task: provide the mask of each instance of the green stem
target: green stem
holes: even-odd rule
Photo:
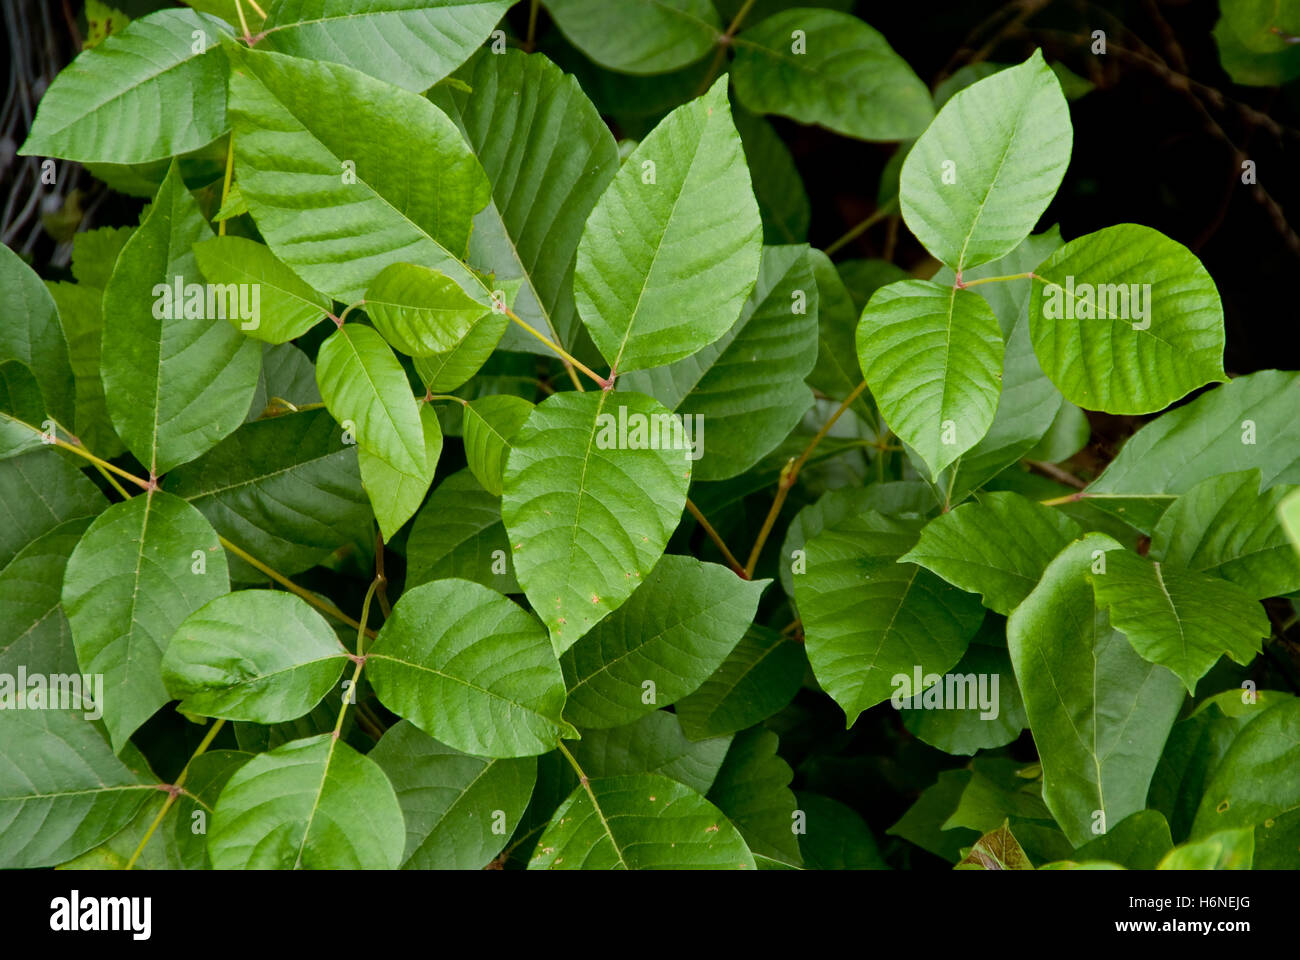
[[[696,97],[703,95],[712,85],[725,56],[726,51],[744,19],[755,4],[756,0],[746,0],[724,32],[718,36],[716,53],[702,84],[695,94]]]
[[[519,317],[511,310],[507,308],[505,312],[510,319],[526,331],[553,350],[565,363],[583,372],[603,389],[608,389],[612,384],[612,380],[601,377],[567,351],[557,343]]]
[[[965,289],[979,285],[989,283],[1031,278],[1043,280],[1031,271],[1026,273],[983,278],[964,282],[958,281],[953,285],[960,289]]]
[[[229,136],[228,147],[222,192],[219,209],[224,208],[231,187],[233,168],[233,143],[234,135],[232,130]],[[226,225],[227,221],[223,218],[218,225],[218,236],[226,236]],[[242,20],[242,9],[240,14]]]
[[[855,239],[875,224],[887,218],[897,207],[898,201],[896,196],[883,204],[875,211],[827,247],[824,251],[826,255],[830,256]]]
[[[588,785],[589,779],[574,756],[564,744],[562,739],[557,739],[557,744],[558,748],[573,768],[579,777],[580,781],[587,789],[589,794],[591,793],[590,789]]]
[[[701,527],[719,549],[732,570],[744,579],[750,579],[746,572],[744,567],[732,553],[715,529],[700,510],[696,504],[688,498],[686,502],[686,506]]]
[[[364,599],[360,623],[356,624],[358,631],[356,644],[355,667],[347,693],[343,698],[333,731],[335,742],[339,739],[346,713],[352,699],[355,699],[357,687],[365,663],[364,642],[367,635],[376,635],[366,627],[371,603],[381,582],[379,577],[375,577],[371,582]]]
[[[146,833],[125,866],[125,870],[131,870],[138,860],[147,844],[179,795],[193,762],[206,751],[224,725],[225,718],[216,720],[187,762],[174,784],[170,785],[169,795],[162,808],[152,822]]]
[[[110,471],[125,479],[129,480],[145,490],[150,490],[150,484],[117,466],[92,454],[81,446],[68,443],[56,437],[54,441],[54,445],[74,453],[88,460],[102,470]]]

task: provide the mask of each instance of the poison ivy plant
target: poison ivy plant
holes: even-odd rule
[[[1298,866],[1300,722],[1286,661],[1300,579],[1300,378],[1271,369],[1228,378],[1219,286],[1189,246],[1142,223],[1115,222],[1078,236],[1044,218],[1070,169],[1080,77],[1030,47],[1019,64],[966,63],[930,91],[885,35],[837,2],[825,9],[731,0],[375,0],[236,2],[93,15],[94,39],[46,90],[21,154],[84,164],[149,203],[119,226],[77,234],[69,272],[44,280],[11,248],[0,254],[6,312],[0,342],[0,866],[28,868],[725,869],[1145,869]],[[881,207],[845,240],[819,249],[829,205],[787,137],[796,124],[821,126],[816,137],[896,144],[866,191]],[[1225,8],[1220,34],[1247,51],[1283,58],[1285,15]],[[885,217],[892,239],[868,260],[831,257]],[[893,791],[878,806],[861,784]]]

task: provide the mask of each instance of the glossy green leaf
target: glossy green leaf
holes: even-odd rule
[[[870,389],[891,429],[920,455],[933,474],[946,467],[974,445],[988,432],[998,405],[1003,342],[998,320],[986,301],[974,293],[921,280],[897,281],[875,293],[864,311],[856,335],[857,354]]]
[[[823,251],[811,249],[809,257],[818,289],[818,356],[813,371],[807,378],[808,384],[833,399],[843,400],[850,396],[862,379],[855,346],[855,334],[862,308],[856,306],[838,271]],[[876,416],[867,398],[859,394],[850,407],[865,423],[876,426]],[[886,282],[902,279],[907,275],[891,276]]]
[[[105,688],[112,693],[103,705],[104,717],[115,751],[119,752],[131,734],[170,699],[161,678],[161,661],[168,644],[181,622],[198,608],[230,590],[226,561],[214,530],[195,508],[172,494],[157,491],[114,504],[97,517],[69,557],[61,594],[82,672],[103,675]]]
[[[738,828],[753,853],[795,866],[802,865],[798,835],[794,832],[797,825],[797,801],[789,786],[794,774],[789,766],[777,753],[779,738],[770,731],[758,728],[736,735],[707,797],[717,805]]]
[[[303,600],[285,591],[244,590],[218,597],[185,618],[170,641],[162,661],[162,678],[170,696],[181,701],[177,709],[187,714],[266,723],[290,721],[310,711],[338,681],[347,663],[347,654],[329,624]]]
[[[582,729],[618,726],[661,707],[671,705],[698,688],[723,664],[754,618],[761,593],[770,581],[744,581],[725,567],[686,557],[665,555],[627,601],[560,656],[568,693],[564,717]]]
[[[344,429],[352,434],[358,447],[380,459],[394,470],[409,475],[420,475],[427,471],[428,456],[419,409],[401,365],[381,336],[369,327],[354,323],[341,326],[322,344],[317,359],[317,382],[327,408]]]
[[[206,452],[241,425],[252,401],[261,361],[260,346],[244,337],[229,323],[217,323],[209,313],[210,287],[201,303],[195,295],[203,291],[192,246],[212,234],[174,162],[142,224],[124,245],[105,289],[101,373],[109,417],[128,449],[157,476]]]
[[[807,664],[800,645],[772,630],[753,625],[714,673],[692,694],[677,702],[675,711],[687,736],[694,740],[733,733],[758,723],[785,707],[799,690]]]
[[[1180,845],[1163,858],[1156,868],[1160,870],[1251,870],[1255,846],[1255,831],[1252,827],[1219,831],[1199,840]]]
[[[1005,822],[1002,826],[982,836],[976,843],[969,854],[954,868],[964,870],[1034,870],[1032,863]]]
[[[46,405],[38,382],[30,368],[20,361],[0,361],[0,460],[31,452],[51,442],[57,431],[57,424],[45,418]],[[50,432],[43,428],[48,423]]]
[[[396,869],[401,862],[405,840],[404,817],[391,784],[377,763],[327,734],[285,744],[248,762],[231,777],[222,791],[209,826],[209,852],[214,869]]]
[[[462,264],[475,214],[489,201],[489,187],[482,169],[452,121],[424,98],[339,65],[241,49],[233,44],[227,51],[231,59],[230,111],[241,192],[271,251],[311,287],[350,304],[360,298],[371,281],[390,263],[416,263],[445,273],[473,295],[487,292]]]
[[[583,739],[572,744],[571,751],[589,777],[606,777],[639,774],[663,774],[705,795],[714,782],[726,757],[731,738],[727,736],[691,741],[684,734],[678,718],[667,711],[653,711],[630,723],[612,728],[585,730]]]
[[[426,468],[410,473],[403,472],[364,448],[358,449],[358,462],[362,483],[373,507],[383,537],[389,541],[420,507],[431,483],[441,454],[443,439],[437,416],[428,403],[419,406],[419,418],[422,429],[426,461]]]
[[[365,309],[376,328],[395,349],[412,356],[427,356],[452,351],[463,342],[480,320],[490,313],[490,307],[470,297],[455,281],[438,271],[407,263],[396,263],[388,266],[370,283],[365,295]]]
[[[44,405],[42,421],[48,416],[69,427],[73,424],[76,389],[68,348],[54,300],[35,272],[8,246],[0,248],[0,286],[5,292],[5,321],[0,327],[0,362],[17,361],[30,369],[39,386]]]
[[[1161,814],[1154,810],[1141,810],[1114,825],[1104,834],[1084,844],[1077,849],[1075,859],[1081,861],[1111,861],[1130,869],[1152,870],[1156,868],[1159,863],[1173,848],[1169,825]]]
[[[21,667],[29,674],[77,674],[78,668],[69,625],[61,605],[61,591],[67,560],[91,521],[91,517],[81,517],[62,523],[29,542],[0,569],[0,606],[6,613],[0,625],[0,676],[14,676]],[[87,694],[93,699],[97,696],[92,688]]]
[[[1129,414],[1157,412],[1203,384],[1227,380],[1223,367],[1224,332],[1222,308],[1214,282],[1192,252],[1153,229],[1135,224],[1123,224],[1104,228],[1066,244],[1034,271],[1044,282],[1035,282],[1029,316],[1034,348],[1043,369],[1067,399],[1087,409]]]
[[[791,244],[806,241],[811,217],[811,205],[798,170],[788,148],[769,122],[742,109],[733,109],[733,119],[740,134],[764,228],[764,239],[767,244]]]
[[[359,7],[350,0],[283,0],[270,6],[258,46],[293,56],[339,62],[408,90],[421,92],[457,68],[484,41],[511,4],[511,0],[380,0]]]
[[[393,786],[406,823],[406,845],[402,860],[404,869],[482,869],[504,849],[524,813],[538,775],[536,758],[491,759],[469,756],[436,741],[405,720],[388,729],[368,757],[385,772]]]
[[[620,385],[652,395],[684,418],[698,465],[694,475],[700,480],[722,480],[741,474],[773,450],[798,424],[813,402],[812,392],[804,382],[816,363],[817,343],[818,289],[804,244],[764,248],[757,283],[734,325],[717,341],[670,365],[624,375]]]
[[[456,74],[473,90],[472,94],[439,86],[429,93],[432,100],[460,125],[492,184],[492,200],[476,218],[470,240],[470,261],[493,272],[498,284],[516,280],[523,282],[511,308],[520,318],[565,347],[573,347],[579,331],[572,281],[576,252],[586,219],[619,166],[613,135],[574,77],[567,75],[543,56],[510,49],[501,54],[484,51]],[[501,341],[504,349],[550,354],[549,349],[523,330],[510,323]]]
[[[913,564],[897,562],[916,542],[920,523],[889,518],[869,510],[827,528],[807,543],[807,571],[795,577],[795,594],[802,617],[807,655],[820,685],[843,709],[850,727],[862,711],[894,695],[911,696],[916,670],[925,678],[944,673],[959,661],[983,617],[983,610],[973,596],[952,587],[928,571]]]
[[[436,487],[415,519],[407,541],[407,585],[412,586],[440,579],[459,578],[480,583],[502,593],[520,593],[511,564],[509,544],[501,521],[500,499],[485,491],[467,469],[447,477]]]
[[[367,675],[383,705],[449,746],[479,756],[515,757],[536,755],[552,749],[558,736],[577,736],[560,717],[564,702],[563,676],[537,620],[506,598],[479,584],[461,580],[438,580],[404,592],[367,654]]]
[[[1300,421],[1293,415],[1300,398],[1300,372],[1263,371],[1233,379],[1147,424],[1134,435],[1087,492],[1100,505],[1116,511],[1122,518],[1148,534],[1171,501],[1204,479],[1226,472],[1260,468],[1264,489],[1280,484],[1300,484]]]
[[[0,569],[8,565],[25,547],[69,520],[93,516],[107,506],[107,499],[82,472],[53,450],[46,450],[20,457],[0,461]]]
[[[1300,760],[1300,700],[1288,699],[1268,709],[1241,730],[1210,778],[1200,802],[1192,828],[1192,838],[1204,838],[1224,830],[1261,824],[1300,807],[1300,779],[1297,775],[1297,765]]]
[[[961,589],[980,594],[986,607],[1007,616],[1038,583],[1049,562],[1070,542],[1082,534],[1078,525],[1059,512],[1014,493],[994,492],[982,495],[976,503],[965,504],[927,523],[916,546],[900,560],[919,564]]]
[[[718,14],[710,0],[629,0],[624,4],[612,5],[602,0],[546,0],[546,8],[565,37],[595,62],[608,69],[634,74],[653,74],[669,72],[694,62],[711,50],[722,31]]]
[[[805,816],[804,830],[798,837],[800,852],[805,868],[819,870],[871,870],[888,869],[870,828],[853,809],[838,801],[821,795],[799,791],[797,795],[798,808]]]
[[[1245,666],[1260,652],[1261,640],[1271,633],[1265,610],[1244,589],[1222,579],[1120,552],[1108,557],[1104,571],[1093,571],[1092,578],[1098,604],[1108,607],[1110,623],[1126,635],[1134,650],[1147,660],[1165,666],[1181,678],[1190,693],[1194,693],[1197,682],[1224,653]]]
[[[1234,582],[1259,600],[1300,590],[1300,560],[1278,519],[1278,506],[1293,488],[1280,486],[1260,491],[1260,470],[1256,469],[1221,474],[1198,483],[1173,503],[1161,518],[1152,535],[1151,556],[1169,566],[1201,571]]]
[[[672,415],[660,404],[638,393],[602,391],[598,393],[558,393],[539,404],[515,438],[504,475],[502,513],[519,582],[546,625],[556,652],[563,652],[627,599],[657,562],[680,519],[691,470],[682,450],[648,448],[650,426],[667,425]]]
[[[533,404],[520,397],[503,394],[483,397],[468,403],[464,409],[464,446],[469,469],[487,491],[499,497],[502,492],[502,477],[511,441],[526,421],[534,408]]]
[[[217,18],[187,10],[167,9],[134,20],[123,30],[84,52],[58,76],[43,97],[22,152],[27,155],[49,155],[74,160],[129,164],[161,159],[194,150],[219,137],[227,128],[225,79],[226,65],[220,51],[211,49],[231,29]]]
[[[539,842],[528,869],[755,869],[755,861],[736,827],[712,804],[691,788],[661,775],[645,774],[595,779],[575,790],[556,812]]]
[[[1300,554],[1300,491],[1290,493],[1277,507],[1278,519],[1297,553]]]
[[[1096,601],[1087,575],[1103,561],[1112,571],[1125,553],[1113,539],[1103,534],[1090,534],[1064,548],[1048,566],[1037,586],[1009,617],[1007,628],[1008,647],[1043,769],[1043,799],[1069,840],[1078,846],[1146,806],[1146,793],[1166,738],[1184,699],[1178,678],[1166,668],[1144,661],[1108,619],[1106,609]]]
[[[1038,50],[1027,61],[981,80],[952,96],[911,150],[902,166],[900,199],[902,215],[909,229],[931,253],[962,276],[964,270],[1008,254],[1029,234],[1059,187],[1070,158],[1073,138],[1069,110],[1058,81]]]
[[[591,213],[578,248],[574,287],[578,312],[605,360],[618,372],[661,366],[686,357],[723,336],[735,323],[758,275],[762,230],[740,139],[731,119],[724,76],[705,95],[674,110],[638,146],[626,160]]]
[[[270,343],[283,343],[302,335],[331,311],[331,301],[311,288],[275,257],[266,246],[238,236],[219,236],[194,245],[194,255],[203,278],[212,284],[240,284],[257,290],[256,316],[248,317],[227,312],[226,318],[248,336]],[[249,301],[247,297],[240,300],[241,307]]]
[[[7,869],[45,867],[64,862],[98,845],[123,827],[155,791],[155,780],[131,768],[115,755],[98,726],[71,710],[26,709],[5,711],[0,726],[0,864]]]
[[[742,31],[733,41],[736,53],[732,74],[738,100],[753,112],[777,114],[808,124],[818,124],[844,135],[865,140],[908,140],[921,134],[934,116],[929,91],[907,63],[889,45],[884,36],[855,16],[830,10],[798,8],[775,14]]]
[[[925,695],[902,702],[905,708],[901,714],[904,725],[918,739],[947,753],[959,755],[974,755],[978,750],[996,748],[1013,742],[1028,725],[1023,699],[1005,647],[979,642],[988,635],[982,631],[972,641],[962,658],[947,674],[954,679],[954,695],[965,698],[963,707],[957,707],[961,700],[949,701],[946,689],[948,680],[945,676],[944,709],[925,709]],[[986,692],[986,701],[980,702],[981,688]]]

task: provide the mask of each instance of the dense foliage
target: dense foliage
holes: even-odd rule
[[[111,21],[47,89],[21,151],[56,177],[75,160],[120,193],[150,198],[136,224],[77,233],[68,279],[45,281],[9,247],[0,254],[0,605],[0,865],[9,867],[476,868],[1300,867],[1300,702],[1268,646],[1283,646],[1300,592],[1300,374],[1269,370],[1229,378],[1220,291],[1194,252],[1150,226],[1122,221],[1068,240],[1043,218],[1073,157],[1072,103],[1090,83],[1032,47],[1016,64],[973,63],[930,90],[881,33],[847,10],[736,0],[487,0],[199,0],[129,18],[92,3],[86,13]],[[864,230],[890,216],[929,253],[906,270],[884,258],[835,262],[808,242],[808,198],[790,154],[767,116],[823,127],[842,139],[899,144]],[[1223,64],[1244,83],[1292,79],[1290,4],[1224,3]],[[1072,464],[1100,414],[1150,417],[1095,474]],[[540,17],[565,68],[534,48]]]

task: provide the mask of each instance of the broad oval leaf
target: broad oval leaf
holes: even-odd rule
[[[0,677],[10,678],[23,668],[29,675],[77,674],[78,668],[68,623],[61,605],[61,591],[67,560],[91,521],[91,517],[81,517],[65,522],[31,541],[0,569],[0,608],[6,612],[0,624]],[[96,695],[93,688],[85,695],[94,700]],[[0,704],[5,699],[0,690]],[[0,688],[7,682],[0,679]]]
[[[177,708],[184,713],[269,724],[296,719],[312,710],[338,681],[349,658],[330,625],[304,601],[291,593],[266,590],[244,590],[217,597],[186,618],[172,637],[162,661],[162,676],[169,695],[182,701]]]
[[[355,323],[344,323],[322,344],[318,353],[316,373],[318,386],[327,408],[345,430],[353,429],[356,445],[403,473],[417,475],[426,472],[428,459],[419,409],[401,365],[381,336],[371,328]]]
[[[472,580],[502,593],[521,592],[513,574],[508,542],[500,513],[500,498],[485,491],[467,468],[449,476],[436,487],[417,516],[407,539],[407,587],[435,580],[453,578]]]
[[[465,405],[464,410],[463,433],[466,459],[470,470],[482,486],[490,493],[500,496],[502,492],[502,477],[511,441],[528,418],[534,408],[533,404],[522,398],[507,394],[482,397]]]
[[[754,859],[736,827],[712,804],[689,787],[661,775],[645,774],[593,779],[577,788],[554,814],[538,845],[528,869],[755,869]]]
[[[1104,571],[1094,572],[1091,577],[1098,604],[1108,607],[1111,624],[1126,635],[1134,650],[1148,661],[1165,666],[1181,678],[1190,693],[1194,693],[1197,682],[1225,653],[1238,663],[1248,665],[1261,650],[1260,640],[1269,636],[1271,627],[1263,608],[1242,588],[1218,577],[1154,562],[1125,551],[1108,556]]]
[[[755,282],[759,267],[762,227],[739,135],[731,120],[725,76],[704,95],[674,110],[641,142],[623,164],[590,215],[578,248],[574,290],[578,310],[595,344],[613,370],[622,372],[664,365],[686,357],[722,336],[735,322]]]
[[[622,726],[584,731],[583,739],[572,744],[570,750],[589,777],[606,777],[649,773],[664,775],[704,794],[714,782],[726,756],[731,736],[716,737],[693,742],[684,736],[679,720],[672,712],[656,710]]]
[[[559,737],[577,735],[560,717],[564,703],[564,678],[537,620],[505,597],[475,582],[451,579],[431,582],[404,592],[366,655],[368,676],[381,703],[431,736],[463,752],[483,756],[508,757],[530,756],[550,751]]]
[[[101,374],[108,413],[124,444],[156,476],[207,451],[242,424],[254,397],[261,360],[261,346],[243,337],[233,326],[208,314],[215,305],[212,289],[202,287],[193,245],[211,236],[211,230],[173,162],[143,222],[125,243],[104,292]]]
[[[1212,775],[1199,804],[1192,830],[1192,838],[1201,838],[1225,829],[1248,827],[1279,817],[1300,807],[1300,778],[1295,774],[1300,760],[1300,700],[1290,699],[1268,709],[1239,733]]]
[[[21,550],[67,521],[83,517],[92,517],[108,505],[107,499],[87,476],[51,448],[37,453],[0,461],[0,569],[8,565]]]
[[[973,292],[919,280],[905,280],[877,290],[863,312],[856,336],[858,358],[870,389],[891,429],[920,455],[934,476],[973,446],[987,433],[994,419],[999,399],[1003,341],[997,318],[985,300]]]
[[[1192,252],[1154,229],[1136,224],[1120,224],[1099,230],[1066,244],[1037,268],[1030,314],[1030,328],[1036,353],[1045,373],[1069,400],[1086,409],[1125,414],[1155,413],[1204,384],[1227,380],[1223,367],[1224,332],[1222,308],[1215,283]]]
[[[696,691],[675,704],[675,711],[685,733],[692,741],[731,734],[754,725],[775,714],[789,704],[800,688],[807,666],[801,645],[775,631],[753,624],[721,665]]]
[[[85,49],[57,78],[43,97],[21,153],[120,164],[142,163],[192,151],[214,140],[227,129],[225,77],[226,67],[221,51],[210,49],[231,29],[220,19],[190,10],[166,9],[139,18],[95,47]]]
[[[713,48],[721,33],[721,23],[711,0],[631,0],[613,5],[604,0],[546,0],[546,8],[565,37],[595,62],[609,69],[632,74],[657,74],[676,70],[698,60]]]
[[[821,125],[846,136],[879,141],[908,140],[921,134],[934,116],[929,90],[879,32],[855,16],[830,10],[796,8],[769,16],[739,34],[733,41],[736,53],[731,72],[738,99],[751,111],[788,116],[802,123]]]
[[[463,342],[477,324],[489,314],[490,308],[469,296],[455,281],[438,271],[408,263],[396,263],[388,266],[371,282],[365,296],[365,309],[376,328],[393,347],[410,356],[429,356],[453,350]]]
[[[735,825],[754,854],[788,865],[802,865],[798,836],[795,831],[797,800],[789,785],[793,777],[792,768],[778,755],[779,737],[770,730],[756,728],[737,735],[732,742],[725,759],[707,796]]]
[[[804,626],[806,652],[819,684],[843,709],[850,728],[862,711],[895,695],[913,695],[917,671],[925,684],[958,663],[983,618],[983,609],[974,597],[950,586],[929,571],[897,560],[916,543],[920,523],[887,518],[871,510],[829,526],[806,544],[807,570],[795,577],[795,594]]]
[[[537,778],[536,758],[492,759],[470,756],[432,739],[408,721],[402,721],[387,730],[368,756],[387,774],[403,812],[406,826],[406,845],[401,866],[406,869],[483,869],[503,850],[524,815]]]
[[[1048,566],[1038,585],[1010,616],[1007,627],[1008,648],[1043,768],[1043,800],[1068,838],[1077,846],[1094,838],[1094,823],[1106,829],[1145,807],[1148,789],[1167,736],[1183,702],[1183,689],[1177,677],[1163,666],[1146,663],[1108,619],[1106,610],[1094,598],[1087,574],[1103,561],[1109,569],[1124,552],[1117,542],[1103,534],[1090,534],[1064,548]]]
[[[900,180],[900,207],[907,226],[930,252],[962,276],[964,270],[1008,254],[1028,235],[1058,189],[1071,156],[1072,130],[1068,107],[1055,74],[1037,50],[1025,62],[992,75],[954,94],[914,145],[903,164]]]
[[[0,288],[5,291],[5,322],[0,325],[0,362],[15,361],[29,368],[38,384],[45,405],[38,423],[50,417],[71,428],[74,423],[76,387],[67,344],[55,301],[38,276],[11,248],[5,246],[0,249]]]
[[[663,437],[674,416],[653,399],[634,393],[603,391],[595,393],[557,393],[539,404],[515,438],[503,479],[502,518],[510,540],[516,575],[526,595],[545,623],[557,654],[565,650],[628,598],[658,560],[682,515],[691,471],[683,451],[650,447],[651,426]]]
[[[232,776],[220,794],[209,828],[208,847],[214,869],[395,869],[400,865],[406,836],[403,815],[391,784],[377,763],[328,733],[282,745],[249,761]]]
[[[359,7],[353,0],[281,0],[271,5],[257,45],[275,51],[309,59],[339,62],[411,91],[422,92],[455,69],[481,45],[514,0],[374,0]]]
[[[770,581],[743,581],[727,568],[686,557],[664,555],[628,600],[559,657],[569,692],[563,716],[582,729],[618,726],[676,701],[695,690],[717,670],[753,621],[760,595]],[[651,684],[652,698],[646,703],[646,683]]]
[[[240,290],[241,311],[237,314],[227,310],[226,318],[248,336],[273,344],[284,343],[302,335],[331,311],[332,301],[313,289],[276,258],[265,245],[237,236],[219,236],[195,244],[193,252],[202,275],[210,284],[238,284],[251,291],[246,297]],[[255,296],[251,301],[252,312],[241,309]]]
[[[392,263],[419,263],[447,274],[473,295],[488,293],[463,264],[474,215],[489,201],[489,186],[482,169],[452,121],[425,99],[340,65],[254,51],[231,44],[230,111],[241,194],[272,252],[313,288],[348,303],[360,299],[371,280]]]
[[[364,448],[358,449],[358,462],[362,484],[373,507],[384,540],[391,540],[397,532],[419,508],[433,479],[442,450],[443,439],[436,412],[427,404],[421,404],[418,410],[425,450],[426,467],[410,474],[395,467]]]
[[[115,751],[120,751],[133,732],[170,699],[161,678],[161,662],[167,645],[182,621],[201,606],[229,591],[227,564],[216,534],[203,515],[183,499],[155,490],[109,506],[90,526],[68,560],[62,591],[63,605],[71,627],[78,661],[84,673],[103,674],[106,689],[112,691],[102,709]]]

